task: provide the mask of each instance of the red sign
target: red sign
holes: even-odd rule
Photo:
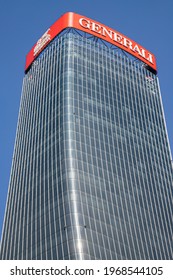
[[[43,35],[37,42],[26,56],[26,60],[25,71],[27,71],[30,66],[43,49],[63,30],[69,27],[75,28],[82,31],[86,32],[104,40],[124,50],[142,61],[150,67],[156,72],[157,71],[156,64],[156,60],[154,55],[143,47],[127,37],[120,33],[100,23],[83,16],[70,12],[60,17]]]

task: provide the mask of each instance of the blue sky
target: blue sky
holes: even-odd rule
[[[155,54],[157,60],[157,64],[163,103],[169,138],[172,152],[173,152],[173,78],[172,74],[173,60],[172,52],[173,40],[172,24],[173,0],[147,0],[143,1],[135,0],[100,0],[80,1],[72,0],[31,0],[27,1],[19,0],[14,1],[8,0],[1,0],[0,15],[1,36],[0,53],[1,70],[0,71],[0,156],[0,234],[1,232],[4,213],[12,159],[18,115],[24,71],[25,57],[31,48],[46,30],[65,12],[72,11],[96,20],[124,34]]]

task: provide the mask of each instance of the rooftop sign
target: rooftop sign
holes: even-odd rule
[[[132,55],[142,61],[150,67],[156,72],[157,71],[156,64],[156,60],[154,55],[143,47],[127,37],[120,33],[100,23],[83,16],[70,12],[60,17],[42,36],[37,42],[26,56],[26,60],[25,71],[27,71],[30,66],[33,62],[38,56],[41,52],[60,32],[69,27],[77,29],[88,33],[106,41],[124,50]]]

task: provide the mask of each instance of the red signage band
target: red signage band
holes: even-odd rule
[[[132,55],[142,61],[154,70],[154,72],[157,72],[156,61],[155,56],[150,52],[132,40],[120,33],[100,23],[83,16],[70,12],[60,17],[42,36],[33,47],[27,55],[26,58],[25,71],[27,71],[30,66],[33,62],[38,56],[41,52],[60,32],[69,27],[77,29],[88,33],[106,41],[124,50]]]

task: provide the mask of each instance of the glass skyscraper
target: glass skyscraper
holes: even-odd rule
[[[39,54],[26,72],[24,79],[8,195],[1,245],[1,259],[173,259],[173,171],[171,165],[171,157],[162,104],[158,78],[156,73],[139,60],[135,60],[120,49],[97,38],[89,36],[72,28],[66,28],[45,47]]]

